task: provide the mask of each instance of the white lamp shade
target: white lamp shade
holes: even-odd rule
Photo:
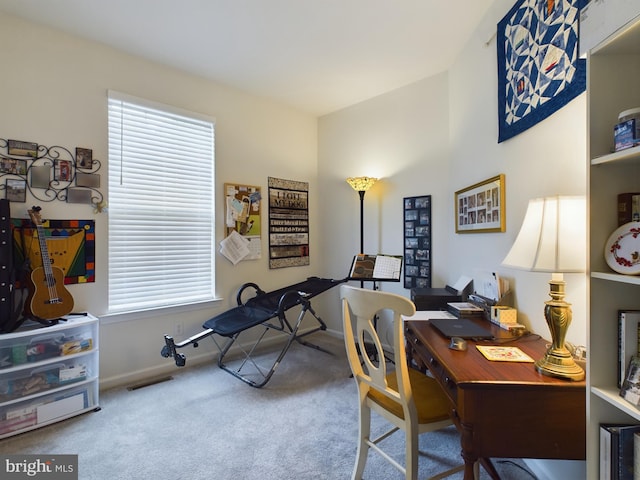
[[[503,261],[501,265],[533,271],[570,273],[586,271],[586,202],[584,197],[566,196],[555,196],[530,200],[526,214],[520,231],[510,251]]]

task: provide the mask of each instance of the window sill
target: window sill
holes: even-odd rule
[[[213,300],[174,306],[161,307],[150,309],[117,313],[107,313],[99,317],[102,324],[108,324],[133,321],[155,317],[159,316],[174,315],[186,312],[210,310],[218,306],[224,298],[217,298]]]

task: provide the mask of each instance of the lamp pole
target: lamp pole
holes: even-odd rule
[[[358,191],[360,200],[360,252],[358,253],[364,254],[364,197],[366,192],[367,191],[363,190]]]

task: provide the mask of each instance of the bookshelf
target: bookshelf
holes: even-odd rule
[[[617,227],[617,194],[625,192],[640,191],[640,145],[613,153],[613,128],[621,111],[640,106],[640,90],[637,86],[640,75],[640,17],[635,11],[617,25],[609,25],[610,32],[607,36],[597,32],[603,40],[596,42],[581,38],[581,43],[592,45],[587,52],[588,66],[587,96],[588,150],[587,188],[589,207],[588,230],[589,252],[589,277],[587,397],[587,478],[596,480],[599,475],[599,425],[605,423],[640,423],[640,410],[620,397],[616,374],[617,356],[617,312],[621,309],[640,309],[640,277],[615,273],[606,263],[604,251],[608,238]],[[582,33],[592,31],[593,22],[601,22],[602,17],[593,13],[582,29]],[[613,4],[621,2],[608,2],[609,11],[616,8]]]

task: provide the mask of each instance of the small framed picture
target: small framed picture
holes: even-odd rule
[[[92,158],[92,151],[91,149],[76,147],[76,167],[84,169],[91,169],[93,161]]]
[[[505,232],[506,227],[505,206],[505,175],[501,174],[455,192],[455,233]]]
[[[9,177],[6,181],[6,199],[12,202],[26,202],[26,181],[22,179],[9,179]]]
[[[80,188],[69,188],[67,191],[67,203],[71,203],[90,204],[91,202],[91,194],[92,194],[91,190],[88,190]]]
[[[55,163],[55,173],[54,171],[55,180],[62,181],[71,181],[72,175],[72,162],[68,160],[57,160]]]
[[[37,143],[14,140],[8,139],[8,155],[24,156],[33,158],[37,158],[38,145]]]
[[[34,188],[48,189],[50,187],[51,175],[51,165],[41,165],[39,166],[34,166],[30,169],[31,175],[31,187]]]
[[[6,173],[18,175],[26,175],[27,169],[27,161],[22,159],[2,158],[0,161],[0,173]]]
[[[83,187],[100,188],[100,174],[83,173],[79,172],[76,175],[76,185],[79,187]]]

